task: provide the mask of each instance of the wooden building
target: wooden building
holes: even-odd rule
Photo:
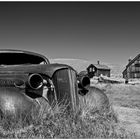
[[[121,73],[123,74],[123,78],[127,79],[134,78],[140,78],[140,54],[138,54],[133,60],[129,59],[128,65],[127,63],[125,70]]]
[[[91,64],[87,67],[87,71],[90,78],[91,78],[94,76],[100,77],[98,76],[103,75],[109,77],[110,77],[110,68],[108,66],[100,64],[99,60],[98,62],[97,60],[97,64]]]

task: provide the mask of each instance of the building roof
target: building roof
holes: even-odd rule
[[[108,66],[99,64],[94,64],[94,65],[97,69],[101,69],[110,70],[110,68]]]
[[[140,54],[139,54],[127,64],[126,67],[122,73],[125,74],[128,67],[136,60],[140,57]]]
[[[127,64],[126,67],[127,68],[136,60],[140,57],[140,54],[139,54]]]
[[[110,68],[108,66],[99,64],[90,64],[89,67],[92,66],[96,67],[98,69],[106,70],[110,70]]]

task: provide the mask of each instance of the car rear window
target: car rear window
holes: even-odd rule
[[[0,53],[0,65],[12,65],[27,64],[42,64],[47,63],[45,59],[39,56],[30,54],[22,53]]]

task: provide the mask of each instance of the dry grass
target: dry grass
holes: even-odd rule
[[[128,130],[135,132],[136,136],[136,138],[140,138],[140,84],[134,84],[136,85],[128,84],[96,84],[96,86],[103,90],[109,98],[111,103],[112,103],[114,109],[117,114],[119,121],[120,119],[120,124]]]
[[[1,121],[0,134],[0,138],[133,138],[136,136],[130,132],[126,132],[123,127],[119,126],[119,124],[114,121],[114,115],[115,115],[111,107],[110,106],[110,111],[106,112],[102,111],[95,111],[93,107],[89,104],[87,104],[87,102],[82,101],[82,106],[77,115],[69,115],[61,111],[56,107],[53,112],[52,110],[47,103],[46,105],[43,100],[42,102],[43,106],[42,107],[42,111],[40,112],[40,116],[32,116],[35,117],[27,122],[18,121],[20,122],[13,122],[9,125],[5,120]]]
[[[134,108],[140,109],[140,85],[136,84],[138,85],[124,84],[97,84],[96,86],[103,90],[106,93],[110,100],[113,104],[114,105],[125,107]]]

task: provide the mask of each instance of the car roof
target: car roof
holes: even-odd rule
[[[31,55],[35,55],[36,56],[41,57],[48,63],[50,63],[48,59],[43,55],[38,53],[29,51],[21,50],[7,49],[0,49],[0,53],[23,53]]]

